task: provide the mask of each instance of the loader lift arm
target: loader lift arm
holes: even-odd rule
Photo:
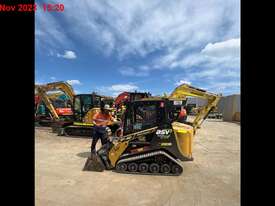
[[[196,116],[193,122],[191,123],[194,129],[194,134],[196,131],[207,117],[210,112],[216,107],[221,97],[221,95],[219,95],[212,93],[206,91],[199,88],[194,87],[187,84],[183,84],[174,89],[175,90],[170,94],[169,98],[174,99],[184,99],[188,96],[196,97],[200,98],[205,99],[207,100],[207,104],[203,106]]]
[[[57,82],[54,82],[43,85],[35,85],[35,89],[37,92],[38,96],[40,96],[42,100],[51,113],[54,120],[59,120],[59,116],[56,111],[49,98],[46,92],[54,90],[60,90],[66,94],[67,94],[71,102],[73,101],[73,96],[74,98],[75,94],[73,89],[68,83],[61,81]]]
[[[130,141],[131,141],[141,136],[145,135],[150,134],[156,131],[158,127],[153,127],[151,128],[137,132],[126,135],[122,137],[117,140],[113,141],[114,146],[111,149],[109,153],[110,155],[110,161],[112,166],[114,167],[121,154],[124,152],[128,145]]]

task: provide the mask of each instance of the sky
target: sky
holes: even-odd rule
[[[187,83],[207,90],[211,92],[220,93],[227,95],[240,93],[240,0],[175,0],[171,1],[155,0],[80,0],[63,0],[61,1],[50,1],[64,4],[64,12],[45,12],[39,6],[35,14],[35,84],[40,84],[57,81],[66,81],[71,84],[77,94],[96,92],[103,95],[115,96],[124,91],[145,91],[155,95],[172,92],[174,88],[183,83]],[[39,0],[35,2],[40,6],[48,1]]]

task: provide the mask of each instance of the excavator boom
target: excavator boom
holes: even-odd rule
[[[194,127],[194,132],[196,132],[196,130],[202,123],[207,117],[209,113],[212,110],[216,107],[221,97],[221,95],[219,95],[205,91],[205,90],[191,86],[187,84],[183,84],[179,86],[170,94],[169,99],[186,99],[187,96],[202,98],[207,100],[207,104],[202,107],[196,116],[193,122],[192,123],[193,129]]]
[[[67,83],[62,81],[58,81],[60,82],[54,82],[48,83],[44,85],[35,85],[35,88],[39,88],[38,87],[44,90],[45,92],[55,90],[60,90],[65,93],[69,97],[72,102],[75,95],[73,88]]]

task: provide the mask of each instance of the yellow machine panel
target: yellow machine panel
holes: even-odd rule
[[[116,162],[119,158],[123,152],[124,152],[128,145],[128,141],[125,141],[125,142],[118,144],[111,148],[110,152],[109,153],[109,158],[112,166],[115,166]]]
[[[178,148],[182,155],[189,158],[192,158],[192,153],[193,137],[194,131],[192,126],[185,124],[177,122],[173,122],[172,125],[173,129],[176,139]]]
[[[92,123],[93,121],[93,116],[100,111],[100,108],[94,108],[90,109],[87,113],[84,118],[84,123]]]

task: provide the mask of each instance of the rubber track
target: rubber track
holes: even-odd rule
[[[70,127],[68,128],[59,128],[60,131],[59,132],[58,131],[59,135],[64,136],[78,136],[87,137],[91,137],[92,133],[90,128],[82,128],[74,127],[70,128]],[[61,130],[63,130],[62,134],[61,135]]]
[[[152,157],[156,155],[163,155],[167,157],[183,169],[179,162],[168,154],[166,152],[162,151],[157,151],[153,152],[139,155],[132,157],[131,157],[119,160],[116,165],[120,163],[132,161],[139,160],[143,158]],[[122,171],[115,169],[114,172],[126,174],[134,174],[147,175],[151,175],[168,176],[178,176],[182,174],[182,172],[178,174],[168,173],[160,173],[162,172],[156,173],[146,172],[140,173],[142,172],[136,172]]]

